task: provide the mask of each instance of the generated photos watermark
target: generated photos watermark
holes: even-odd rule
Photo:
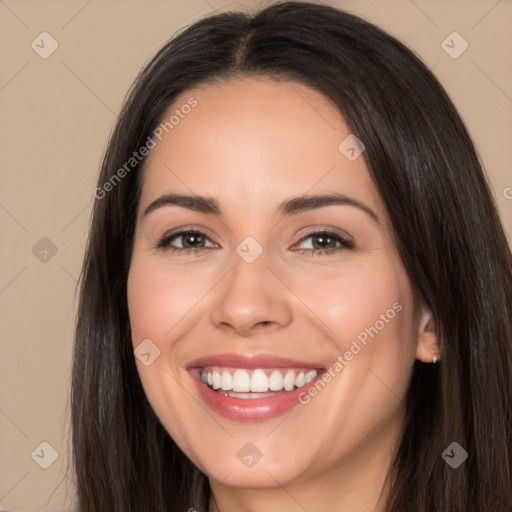
[[[334,363],[329,367],[315,383],[299,394],[298,399],[301,404],[306,405],[324,389],[349,363],[358,354],[366,347],[370,338],[374,338],[403,308],[400,303],[396,302],[384,313],[380,314],[379,319],[371,326],[366,328],[360,332],[352,342],[350,348],[338,356]]]
[[[157,144],[156,140],[161,141],[164,135],[172,131],[191,111],[198,103],[195,98],[190,97],[187,102],[176,108],[166,121],[162,122],[158,126],[146,140],[146,141],[138,150],[133,152],[131,157],[100,187],[98,187],[94,190],[93,195],[96,199],[101,200],[119,184],[121,180],[140,164],[149,153]]]

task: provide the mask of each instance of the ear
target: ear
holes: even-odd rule
[[[437,327],[434,316],[428,307],[422,303],[420,307],[419,318],[417,323],[418,327],[418,340],[416,354],[416,359],[428,363],[433,363],[435,357],[438,361],[441,357],[437,334]]]

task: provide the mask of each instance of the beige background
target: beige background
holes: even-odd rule
[[[66,476],[68,459],[67,406],[75,309],[74,292],[81,265],[95,182],[103,150],[128,87],[144,63],[179,28],[211,12],[257,6],[257,2],[232,2],[224,0],[151,1],[139,2],[64,1],[58,2],[0,0],[1,69],[0,74],[0,156],[1,168],[0,211],[1,247],[0,296],[1,325],[0,375],[0,510],[63,511],[70,508],[72,489]],[[377,24],[409,45],[434,71],[448,91],[469,128],[488,172],[508,235],[512,239],[512,47],[512,1],[480,0],[453,2],[417,0],[375,1],[339,1],[325,2],[352,11]],[[459,32],[470,46],[457,60],[450,57],[440,45],[453,30]],[[56,51],[46,59],[41,58],[30,45],[45,30],[59,43]],[[50,450],[39,443],[48,442],[59,456],[46,470],[37,463],[50,461]],[[41,252],[50,247],[49,239],[58,252]]]

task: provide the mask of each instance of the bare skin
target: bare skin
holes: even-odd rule
[[[213,492],[209,511],[290,512],[309,510],[372,512],[383,510],[380,497],[390,460],[402,434],[405,410],[404,401],[415,359],[432,362],[432,352],[439,354],[431,312],[415,299],[411,285],[392,241],[387,213],[362,157],[350,162],[337,147],[351,133],[337,109],[320,93],[300,84],[259,79],[241,79],[184,92],[175,102],[173,110],[194,97],[198,105],[165,135],[148,156],[137,220],[133,256],[128,281],[128,299],[134,348],[148,338],[160,349],[160,355],[150,367],[136,362],[146,396],[165,428],[190,459],[208,476]],[[293,408],[290,413],[271,420],[242,423],[219,416],[204,404],[186,367],[197,357],[230,352],[240,354],[272,354],[312,362],[327,370],[343,356],[343,369],[315,396]],[[278,205],[292,197],[334,193],[350,197],[372,212],[376,218],[362,208],[348,204],[333,204],[281,217]],[[174,205],[161,206],[143,217],[144,210],[159,196],[170,193],[207,196],[219,202],[220,217]],[[250,235],[263,251],[251,264],[247,263],[235,250]],[[250,441],[263,454],[252,468],[242,464],[236,453]],[[187,229],[202,232],[192,246],[187,236],[174,237],[165,248],[155,249],[162,237]],[[349,361],[344,355],[371,325],[377,330]],[[350,248],[324,232],[333,230],[353,244]]]

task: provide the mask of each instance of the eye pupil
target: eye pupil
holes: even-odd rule
[[[319,249],[326,248],[330,241],[332,247],[332,242],[336,243],[336,241],[332,238],[328,236],[324,235],[318,235],[313,238],[313,240],[317,240],[317,244],[313,241],[313,246],[316,248],[321,248]]]
[[[200,245],[202,237],[202,235],[195,233],[188,233],[183,236],[183,246],[186,247],[196,247]]]

